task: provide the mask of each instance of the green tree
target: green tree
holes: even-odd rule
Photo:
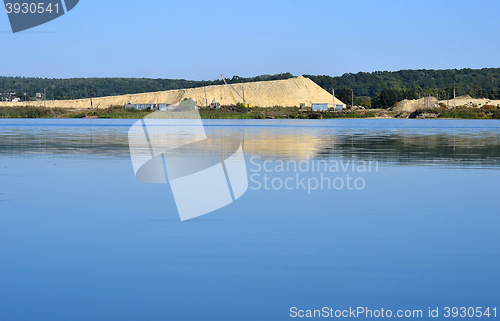
[[[380,108],[385,109],[389,108],[393,106],[398,102],[404,99],[403,93],[401,89],[397,88],[384,88],[377,96],[372,99],[372,107],[375,108]]]
[[[473,98],[484,98],[485,96],[482,89],[478,86],[474,85],[468,90],[468,94]]]
[[[348,105],[351,105],[352,99],[352,93],[351,89],[345,87],[341,89],[339,94],[334,96],[339,99],[339,100]]]
[[[246,113],[248,112],[248,108],[244,106],[246,105],[242,104],[244,103],[238,102],[235,107],[235,111],[242,113]]]
[[[492,100],[500,99],[500,94],[498,90],[494,89],[492,89],[491,91],[490,89],[489,96],[488,94],[489,98],[490,99],[494,99]]]
[[[415,88],[409,89],[403,89],[402,92],[404,98],[402,99],[407,99],[411,100],[414,99],[418,99],[419,95],[418,95],[421,90],[420,86]]]
[[[358,105],[363,106],[368,109],[369,109],[372,107],[371,104],[371,98],[367,96],[363,96],[359,97],[356,97],[355,100],[355,105]]]

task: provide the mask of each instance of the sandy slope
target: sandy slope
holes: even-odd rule
[[[333,103],[332,95],[309,79],[301,76],[299,77],[283,80],[235,84],[233,86],[241,95],[244,91],[246,102],[255,106],[268,107],[277,106],[299,106],[301,102],[311,107],[311,103]],[[203,87],[198,88],[164,91],[158,92],[93,98],[93,107],[105,108],[115,105],[123,105],[127,103],[176,103],[186,98],[191,98],[196,100],[198,106],[205,106],[205,92]],[[232,105],[242,101],[238,94],[228,86],[223,85],[221,86],[210,86],[206,87],[208,105],[214,99],[222,105]],[[90,107],[90,99],[79,99],[77,100],[66,100],[46,101],[46,107],[85,108]],[[24,106],[26,102],[11,103],[13,102],[0,102],[0,106]],[[33,106],[44,106],[43,102],[28,102],[27,104]],[[344,104],[337,99],[336,99],[336,104]]]
[[[456,97],[456,106],[458,107],[462,106],[473,107],[481,107],[485,105],[489,105],[500,106],[500,100],[480,99],[475,99],[467,95],[464,96]],[[413,112],[419,108],[424,108],[424,97],[419,100],[404,100],[400,102],[395,106],[394,111],[397,112]],[[438,102],[453,109],[454,103],[453,99],[448,100],[441,100]],[[437,100],[434,96],[430,98],[431,103],[431,107],[435,107]]]
[[[408,100],[406,99],[400,102],[394,107],[394,111],[397,112],[412,112],[419,108],[423,108],[426,106],[425,97],[421,97],[423,98],[412,100]],[[436,107],[437,100],[435,97],[431,97],[427,99],[427,104],[432,107]]]

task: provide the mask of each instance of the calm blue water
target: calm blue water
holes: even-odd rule
[[[129,155],[126,134],[133,120],[0,120],[0,320],[289,320],[291,307],[306,310],[327,307],[342,310],[352,308],[422,310],[425,320],[429,308],[438,308],[442,320],[445,307],[500,307],[500,217],[498,207],[500,168],[500,121],[315,120],[305,121],[254,120],[234,121],[213,120],[204,122],[208,133],[243,136],[249,177],[253,174],[248,190],[240,199],[226,207],[196,219],[180,223],[169,185],[144,184],[135,179]],[[307,182],[326,178],[345,183],[343,188],[307,189]],[[279,172],[274,169],[281,163],[310,165],[308,171]],[[311,170],[312,165],[336,163],[342,168],[339,172]],[[373,163],[372,171],[343,170],[342,165]],[[347,189],[347,174],[358,183],[357,188]],[[293,189],[276,188],[288,178]],[[305,179],[306,189],[296,185],[297,175]]]

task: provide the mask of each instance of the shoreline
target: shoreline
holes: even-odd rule
[[[271,120],[282,119],[447,119],[482,119],[489,120],[500,119],[500,109],[486,109],[461,107],[456,109],[445,109],[441,108],[429,109],[421,109],[411,113],[405,112],[399,112],[389,109],[376,109],[336,111],[313,111],[296,107],[261,107],[247,108],[240,106],[224,106],[219,109],[213,109],[199,108],[201,119],[267,119]],[[155,111],[143,110],[127,109],[122,106],[115,106],[108,108],[93,109],[87,108],[74,109],[64,108],[55,108],[27,106],[28,107],[0,107],[0,119],[39,119],[43,118],[54,119],[82,119],[86,118],[99,119],[141,119]]]

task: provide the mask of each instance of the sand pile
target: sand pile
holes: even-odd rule
[[[426,98],[422,96],[422,98],[414,100],[408,100],[406,99],[400,102],[394,107],[394,111],[397,112],[409,112],[409,113],[413,112],[419,108],[423,108],[427,106],[431,107],[436,107],[437,102],[437,98],[433,97],[431,97],[427,98],[427,104],[426,102]]]
[[[461,106],[472,107],[481,107],[485,105],[492,105],[496,106],[500,105],[500,100],[493,100],[484,98],[478,99],[473,98],[468,95],[464,95],[466,96],[461,96],[456,98],[456,105],[457,107]],[[453,108],[454,104],[453,99],[449,99],[449,104],[450,108]],[[444,101],[439,101],[442,103],[447,104],[447,100],[442,100]]]
[[[478,108],[485,105],[489,105],[500,106],[500,100],[492,100],[483,98],[481,99],[475,99],[468,95],[463,95],[465,96],[456,97],[456,106],[459,107],[463,106],[468,107],[474,107]],[[416,111],[419,107],[424,109],[425,105],[424,100],[426,98],[420,98],[420,100],[404,100],[400,102],[395,106],[394,111],[397,112],[408,112],[410,113]],[[454,108],[454,101],[452,97],[450,100],[440,100],[439,103],[450,108]],[[435,97],[430,97],[430,107],[432,108],[436,106],[437,98]]]
[[[243,97],[243,91],[246,102],[256,106],[264,107],[281,106],[289,107],[298,106],[302,103],[309,107],[313,103],[333,103],[333,96],[309,79],[301,76],[285,80],[268,81],[238,84],[233,84],[234,89]],[[214,100],[222,105],[232,105],[243,101],[236,92],[228,86],[223,85],[219,86],[210,86],[198,88],[175,90],[147,93],[93,98],[93,107],[105,108],[116,105],[123,105],[129,103],[135,104],[164,103],[176,103],[188,97],[196,100],[198,106],[204,107],[207,103],[210,104]],[[79,108],[90,108],[90,99],[79,99],[77,100],[66,100],[46,101],[46,107]],[[44,106],[43,100],[39,102],[0,102],[0,106]],[[336,104],[343,104],[340,100],[335,99]],[[205,88],[206,90],[206,101],[205,98]]]

